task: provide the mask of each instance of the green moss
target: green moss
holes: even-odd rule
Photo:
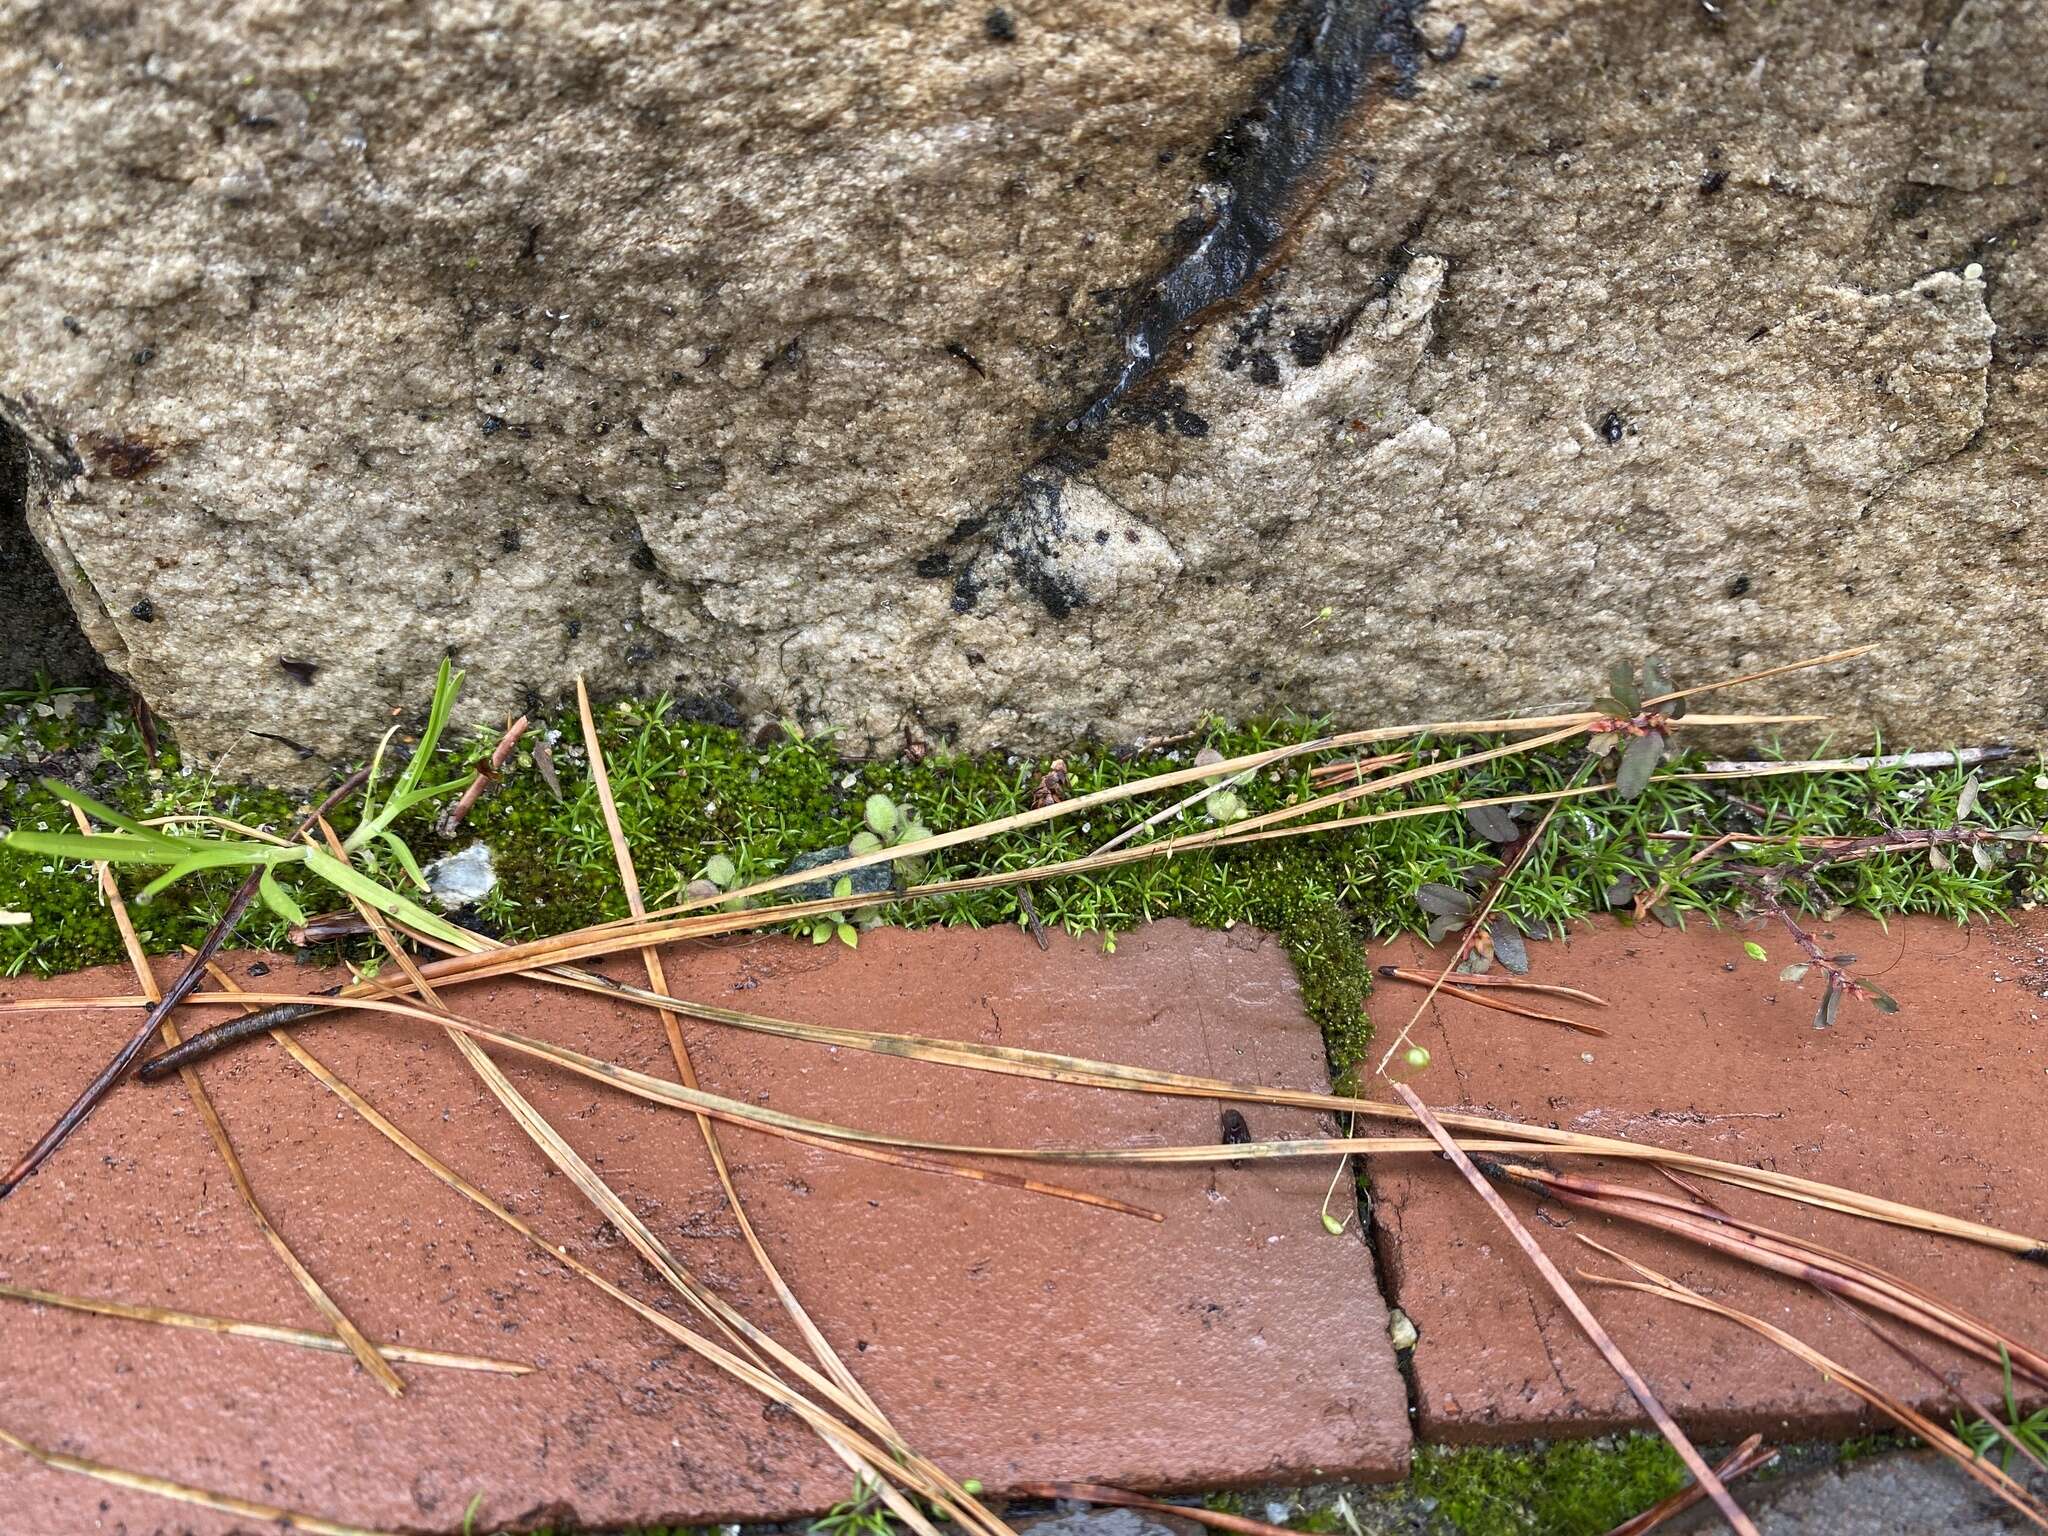
[[[1415,1455],[1409,1494],[1435,1501],[1434,1513],[1448,1531],[1469,1536],[1596,1536],[1677,1490],[1686,1481],[1681,1462],[1665,1442],[1653,1436],[1633,1435],[1589,1441],[1571,1441],[1528,1449],[1422,1447]]]
[[[778,872],[797,854],[842,843],[860,827],[864,798],[879,791],[941,831],[1026,810],[1048,762],[933,752],[918,761],[846,763],[828,741],[789,738],[758,748],[735,731],[682,718],[662,699],[604,709],[599,722],[618,806],[650,905],[671,902],[714,852],[731,856],[745,881]],[[1424,926],[1414,895],[1423,882],[1483,878],[1496,866],[1492,850],[1458,815],[1429,815],[1355,830],[1122,866],[1033,886],[1029,898],[1043,923],[1105,938],[1153,917],[1178,916],[1213,927],[1246,922],[1277,932],[1295,959],[1307,1008],[1322,1027],[1338,1074],[1355,1067],[1371,1034],[1363,1006],[1372,982],[1361,939]],[[401,830],[423,860],[478,838],[492,845],[502,884],[482,912],[515,939],[624,915],[624,903],[573,717],[543,725],[450,845],[418,815]],[[0,698],[0,825],[66,826],[68,812],[35,781],[53,773],[136,815],[216,813],[278,829],[292,824],[305,797],[225,783],[183,765],[173,748],[152,768],[125,708],[108,696],[43,694]],[[1604,909],[1607,889],[1623,877],[1669,885],[1669,911],[1712,918],[1737,894],[1724,876],[1684,869],[1690,846],[1653,840],[1652,831],[1720,829],[1732,811],[1725,785],[1662,782],[1634,803],[1598,798],[1566,802],[1499,908],[1522,926],[1559,925]],[[1744,782],[1740,799],[1786,840],[1754,851],[1760,863],[1796,858],[1790,837],[1952,824],[1965,772],[1834,774]],[[0,973],[60,971],[119,958],[116,936],[85,868],[0,851],[0,906],[32,913],[30,926],[0,928]],[[1877,913],[1928,911],[1963,919],[2045,894],[2039,861],[1937,868],[1922,854],[1845,864],[1815,883],[1810,901]],[[931,859],[931,878],[1024,868],[1089,852],[1152,808],[1148,802],[1062,818]],[[1077,795],[1184,765],[1203,742],[1230,756],[1314,736],[1315,721],[1232,727],[1213,722],[1172,750],[1126,756],[1086,743],[1063,754],[1070,793]],[[1557,789],[1581,767],[1581,754],[1553,748],[1373,798],[1373,810],[1425,803],[1452,789],[1467,798]],[[188,880],[136,917],[152,950],[198,941],[236,881],[223,873]],[[1977,817],[2002,826],[2040,826],[2048,812],[2035,764],[2016,761],[1985,774]],[[1024,920],[1023,891],[985,890],[887,910],[889,922],[988,925]],[[1237,791],[1254,815],[1309,793],[1306,759],[1268,770]],[[284,946],[284,924],[262,913],[245,921],[245,942]],[[531,756],[534,743],[551,741],[562,797],[549,791]],[[340,904],[313,881],[284,877],[308,910]],[[443,748],[450,774],[489,745],[482,737]],[[1425,740],[1405,744],[1413,762],[1436,759],[1453,748]],[[1199,803],[1160,833],[1207,825]]]
[[[1839,1443],[1835,1450],[1835,1458],[1839,1465],[1847,1466],[1866,1458],[1916,1446],[1920,1443],[1915,1438],[1896,1431],[1881,1431],[1853,1437]]]

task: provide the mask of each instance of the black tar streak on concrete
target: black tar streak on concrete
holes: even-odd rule
[[[1066,426],[1070,432],[1102,426],[1115,404],[1163,362],[1176,336],[1208,310],[1233,298],[1274,259],[1322,161],[1363,99],[1376,63],[1389,65],[1395,96],[1411,96],[1425,50],[1412,18],[1424,0],[1323,0],[1309,15],[1286,61],[1263,91],[1257,105],[1227,128],[1208,158],[1226,187],[1220,209],[1180,259],[1147,291],[1123,332],[1123,359],[1105,390]]]

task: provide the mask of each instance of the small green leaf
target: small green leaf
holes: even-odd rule
[[[1645,694],[1652,697],[1659,696],[1675,691],[1661,660],[1651,657],[1645,659],[1642,665],[1642,681]]]
[[[832,893],[835,898],[849,898],[852,894],[852,878],[850,874],[839,877],[832,886]]]
[[[1900,1011],[1900,1005],[1890,994],[1876,984],[1867,980],[1859,979],[1856,983],[1857,989],[1881,1012],[1894,1015]]]
[[[896,828],[899,820],[897,806],[887,794],[875,793],[867,797],[864,809],[864,819],[868,827],[880,838],[887,838]]]
[[[379,836],[390,850],[402,869],[417,889],[427,891],[430,887],[416,859],[407,844],[394,832],[386,831]]]
[[[1418,1070],[1429,1067],[1431,1058],[1430,1053],[1426,1048],[1419,1045],[1408,1047],[1405,1053],[1405,1059],[1409,1066]]]
[[[814,945],[821,945],[829,941],[832,936],[834,925],[828,921],[821,921],[814,924],[811,929],[811,937]]]
[[[1636,684],[1633,665],[1621,661],[1612,667],[1609,674],[1609,687],[1612,698],[1622,706],[1622,712],[1632,716],[1640,710],[1641,695]]]
[[[1343,1224],[1333,1215],[1326,1211],[1321,1216],[1322,1225],[1329,1234],[1335,1236],[1341,1235],[1344,1230]]]
[[[478,1492],[469,1503],[465,1512],[461,1529],[463,1536],[474,1536],[475,1522],[484,1502],[484,1493]]]
[[[1649,731],[1631,741],[1623,754],[1616,778],[1616,792],[1624,800],[1636,799],[1647,787],[1665,747],[1665,738],[1658,731]]]
[[[1226,824],[1243,819],[1247,813],[1243,800],[1235,790],[1226,788],[1214,791],[1206,797],[1205,804],[1209,814],[1217,823]]]
[[[1427,913],[1440,916],[1462,917],[1470,913],[1474,906],[1473,898],[1467,893],[1440,882],[1427,882],[1417,889],[1415,896],[1418,905]]]
[[[259,878],[259,894],[268,908],[286,922],[295,925],[303,925],[308,919],[303,909],[277,881],[272,867],[265,866]]]
[[[400,894],[393,892],[322,849],[305,846],[301,854],[308,869],[330,884],[406,924],[436,937],[446,939],[463,949],[469,949],[474,942],[474,936]]]
[[[854,835],[848,842],[848,855],[856,856],[875,851],[883,846],[881,838],[871,830],[862,830]]]
[[[703,877],[722,890],[730,889],[737,878],[737,869],[733,859],[719,852],[707,859],[701,872]]]
[[[1768,961],[1768,953],[1762,944],[1752,941],[1744,941],[1744,949],[1749,958],[1760,963]]]
[[[1841,995],[1841,991],[1831,980],[1820,1000],[1813,1023],[1815,1029],[1827,1029],[1832,1026],[1839,1012]]]
[[[103,824],[115,827],[136,838],[174,849],[183,841],[156,829],[150,828],[54,778],[45,777],[40,781],[43,789],[60,800],[81,810],[90,818]]]
[[[858,930],[852,925],[842,921],[836,925],[836,935],[843,944],[850,948],[857,948],[859,939]]]

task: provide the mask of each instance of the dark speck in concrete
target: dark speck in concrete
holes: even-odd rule
[[[1007,11],[1001,8],[994,8],[986,14],[983,25],[986,36],[992,41],[1006,43],[1014,41],[1017,35],[1015,21]]]
[[[319,664],[309,660],[280,657],[279,662],[280,668],[301,685],[309,687],[313,685]]]
[[[1600,423],[1599,431],[1604,440],[1610,444],[1618,444],[1622,439],[1626,429],[1626,424],[1618,411],[1610,410]]]

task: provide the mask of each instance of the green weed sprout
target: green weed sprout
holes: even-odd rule
[[[866,797],[863,813],[864,828],[848,841],[849,855],[858,855],[884,848],[913,844],[932,835],[913,811],[898,807],[889,795],[877,792]],[[893,867],[900,877],[913,881],[924,873],[925,859],[921,856],[912,856],[893,861]]]
[[[277,879],[277,870],[293,864],[407,922],[438,922],[422,908],[319,847],[251,837],[196,836],[150,827],[58,781],[45,779],[44,789],[114,831],[89,836],[74,832],[14,831],[5,840],[8,847],[28,854],[124,866],[160,866],[165,871],[141,889],[136,899],[145,903],[183,879],[206,870],[224,868],[259,869],[259,892],[266,906],[285,921],[302,925],[306,912]],[[438,673],[427,724],[411,757],[379,805],[376,793],[384,756],[396,730],[387,733],[374,754],[362,793],[360,822],[344,841],[346,851],[374,864],[376,845],[382,844],[417,889],[428,888],[417,860],[393,825],[408,812],[463,788],[469,773],[437,783],[424,783],[463,677],[444,659]]]

